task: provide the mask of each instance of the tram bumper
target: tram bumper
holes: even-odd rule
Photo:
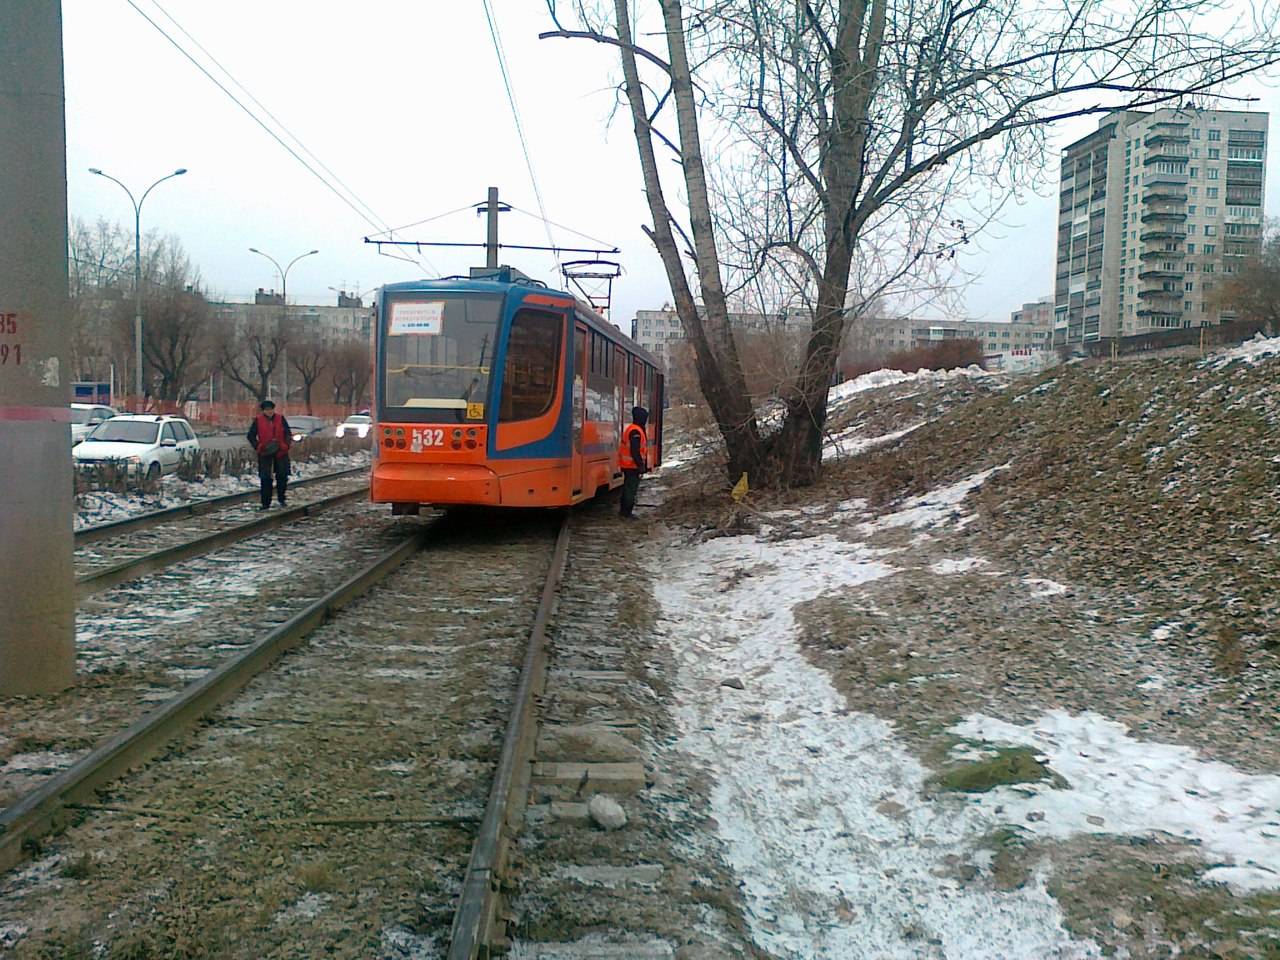
[[[386,503],[454,504],[500,505],[501,500],[498,476],[486,466],[475,464],[465,464],[375,461],[371,481],[371,501]]]

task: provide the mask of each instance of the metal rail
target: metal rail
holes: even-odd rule
[[[154,525],[189,516],[195,516],[259,497],[259,490],[254,489],[240,493],[194,501],[190,503],[142,514],[117,521],[91,526],[75,532],[75,541],[77,545],[90,543],[126,532],[134,532]],[[290,481],[289,490],[308,485],[334,480],[360,473],[368,473],[369,467],[358,467],[322,475]]]
[[[70,819],[69,805],[93,800],[94,791],[162,750],[175,737],[232,696],[281,655],[329,619],[336,612],[377,584],[424,546],[434,521],[257,641],[253,645],[185,688],[182,692],[108,740],[70,768],[46,782],[0,814],[0,871],[9,871],[36,848],[39,837],[65,827]]]
[[[176,545],[121,562],[77,578],[76,585],[77,599],[105,590],[111,587],[188,559],[205,554],[221,547],[312,515],[339,504],[367,495],[368,487],[360,487],[355,490],[282,510]]]
[[[534,621],[516,693],[516,701],[505,732],[501,756],[478,835],[474,843],[450,935],[449,960],[475,960],[506,939],[505,934],[494,929],[500,906],[502,880],[506,870],[510,829],[517,825],[527,800],[536,727],[535,706],[545,684],[547,661],[544,643],[546,622],[553,611],[566,562],[569,540],[569,514],[565,510],[553,556]]]

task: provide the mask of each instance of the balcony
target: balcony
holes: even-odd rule
[[[1150,287],[1139,290],[1137,296],[1142,300],[1152,301],[1151,307],[1155,308],[1170,309],[1165,301],[1176,301],[1175,308],[1180,309],[1183,298],[1182,290],[1172,289],[1167,289],[1163,287]],[[1177,274],[1178,278],[1181,279],[1181,274]]]
[[[1139,255],[1139,259],[1146,261],[1149,260],[1181,260],[1185,258],[1186,254],[1184,250],[1179,249],[1175,250],[1159,249],[1145,249]]]
[[[1139,281],[1158,280],[1181,280],[1185,273],[1181,270],[1159,267],[1145,267],[1138,272]],[[1140,291],[1139,296],[1143,295],[1146,291]],[[1168,292],[1161,289],[1161,293]]]
[[[1148,319],[1150,326],[1160,326],[1159,320],[1166,320],[1171,321],[1171,325],[1181,325],[1182,313],[1180,309],[1176,310],[1152,309],[1138,309],[1135,315]]]
[[[1162,203],[1185,203],[1187,199],[1186,188],[1173,184],[1162,184],[1149,187],[1142,196],[1143,204]]]
[[[1158,223],[1140,233],[1140,239],[1143,243],[1164,240],[1184,240],[1186,236],[1185,231]]]
[[[1184,170],[1177,172],[1156,171],[1144,173],[1142,179],[1143,189],[1148,189],[1155,185],[1172,184],[1188,185],[1188,173]]]
[[[1188,122],[1161,121],[1153,124],[1144,139],[1144,145],[1149,147],[1153,145],[1168,141],[1178,143],[1185,143],[1189,141]]]
[[[1187,147],[1177,143],[1165,142],[1151,147],[1144,157],[1143,164],[1148,165],[1161,161],[1186,162],[1190,155]]]
[[[1143,224],[1158,223],[1170,224],[1175,223],[1184,223],[1187,219],[1187,214],[1184,207],[1179,206],[1161,205],[1146,207],[1140,219]]]

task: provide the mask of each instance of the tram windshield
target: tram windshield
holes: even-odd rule
[[[383,332],[383,417],[421,422],[459,422],[483,418],[503,297],[488,295],[451,296],[424,293],[410,298],[389,300],[386,309]]]

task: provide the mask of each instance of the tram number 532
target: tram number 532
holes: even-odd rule
[[[422,448],[444,445],[445,431],[441,429],[413,429],[411,437],[411,448],[416,451]]]

